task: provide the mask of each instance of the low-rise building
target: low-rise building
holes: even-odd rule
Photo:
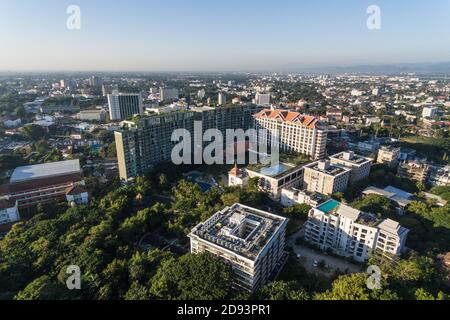
[[[4,197],[0,199],[0,225],[2,225],[12,223],[18,221],[20,218],[19,214],[18,209],[17,201],[9,198],[8,197]]]
[[[85,186],[81,185],[75,185],[66,189],[65,194],[66,194],[66,198],[69,204],[72,205],[84,205],[88,204],[89,201],[88,192]]]
[[[403,227],[397,222],[390,219],[379,220],[375,215],[363,212],[340,203],[334,200],[330,200],[311,210],[305,228],[305,240],[317,246],[323,250],[330,250],[339,255],[353,258],[355,261],[364,262],[368,260],[371,253],[376,252],[389,258],[397,255],[401,255],[405,247],[406,240],[409,230]]]
[[[261,190],[269,194],[273,198],[278,200],[281,196],[281,191],[283,188],[296,187],[300,187],[302,183],[304,170],[303,169],[303,165],[296,166],[291,164],[283,163],[279,163],[278,165],[270,166],[262,166],[250,167],[246,169],[247,173],[250,178],[259,178],[258,185]]]
[[[78,113],[78,119],[79,119],[83,121],[89,121],[106,122],[107,114],[106,110],[100,109],[92,109],[90,110],[83,110]]]
[[[358,155],[351,151],[343,152],[334,155],[330,157],[331,164],[336,165],[341,165],[347,168],[351,169],[350,180],[349,182],[352,183],[359,182],[357,181],[368,179],[373,161],[371,158],[369,158]]]
[[[330,164],[330,162],[325,160],[311,163],[304,166],[304,174],[303,185],[304,189],[313,192],[317,192],[326,195],[331,195],[335,193],[345,191],[350,180],[351,170],[343,166]]]
[[[419,182],[424,182],[428,179],[430,171],[430,166],[426,162],[418,161],[408,161],[400,163],[397,172],[398,176],[402,177]]]
[[[287,256],[285,252],[285,235],[288,219],[246,206],[239,204],[224,208],[209,219],[193,228],[189,236],[191,243],[191,253],[195,254],[207,252],[221,259],[230,265],[234,273],[234,286],[253,292],[274,279],[281,269]]]
[[[69,160],[65,161],[18,167],[14,171],[10,179],[9,183],[0,186],[0,197],[6,197],[17,201],[19,210],[25,209],[36,206],[37,204],[66,199],[68,189],[75,186],[84,185],[84,179],[80,167],[79,160]]]
[[[342,121],[343,115],[343,111],[339,109],[329,109],[326,111],[326,115],[329,122],[337,122]]]
[[[229,178],[228,183],[229,186],[245,186],[247,185],[249,181],[249,177],[245,169],[239,169],[236,164],[236,166],[229,172],[228,177]]]
[[[306,190],[301,190],[291,187],[289,188],[282,189],[281,196],[281,204],[285,207],[289,207],[293,206],[297,204],[306,204],[310,206],[315,207],[321,203],[327,200],[326,196],[319,193],[314,192],[310,192]]]
[[[380,163],[385,165],[391,168],[396,168],[398,165],[399,161],[398,161],[400,154],[401,149],[399,148],[387,147],[383,147],[378,150],[377,164],[378,163]]]

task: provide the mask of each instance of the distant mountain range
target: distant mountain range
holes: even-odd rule
[[[337,66],[304,68],[299,68],[290,71],[300,72],[323,73],[335,73],[339,74],[346,73],[354,73],[377,74],[390,74],[411,73],[433,75],[448,75],[450,78],[450,62],[443,62],[441,63],[410,63],[375,65],[369,65],[349,66],[341,67]]]

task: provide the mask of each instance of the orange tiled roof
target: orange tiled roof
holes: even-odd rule
[[[318,121],[317,117],[311,116],[303,115],[297,112],[285,110],[274,110],[264,109],[253,117],[260,119],[267,118],[278,120],[295,124],[302,125],[308,128],[312,129],[316,128],[316,125]]]

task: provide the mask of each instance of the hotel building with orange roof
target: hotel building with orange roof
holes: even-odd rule
[[[297,112],[285,110],[275,110],[265,109],[254,115],[255,123],[255,129],[265,129],[270,132],[277,130],[280,141],[280,151],[284,152],[304,154],[310,156],[315,160],[326,157],[326,151],[327,131],[325,127],[321,125],[318,118],[313,116],[303,115]],[[265,138],[270,146],[272,134],[267,134]]]

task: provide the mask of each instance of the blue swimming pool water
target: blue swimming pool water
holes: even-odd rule
[[[329,200],[318,207],[318,209],[322,211],[323,212],[328,213],[333,210],[337,207],[338,207],[340,203],[338,201],[334,200]]]

